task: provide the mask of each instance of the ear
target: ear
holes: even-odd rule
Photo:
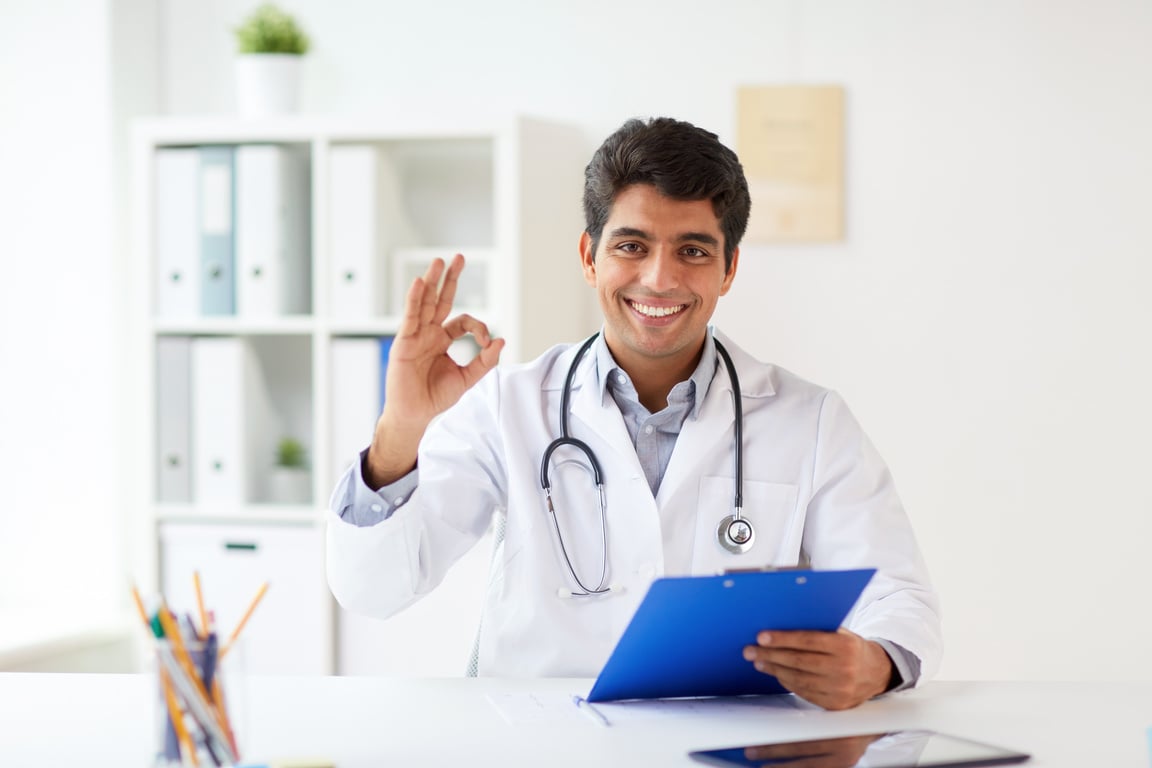
[[[727,273],[724,278],[719,294],[722,296],[727,294],[734,279],[739,261],[739,248],[737,247],[734,251],[731,265]]]
[[[579,248],[582,268],[586,282],[593,287],[596,285],[596,270],[595,255],[593,251],[591,236],[586,231],[581,234],[579,242]]]

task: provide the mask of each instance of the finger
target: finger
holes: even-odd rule
[[[457,253],[449,265],[439,292],[435,312],[431,321],[438,324],[444,322],[451,310],[457,290],[458,279],[464,267],[464,255]]]
[[[761,631],[757,636],[757,644],[763,647],[786,648],[825,653],[835,653],[837,648],[849,641],[849,637],[835,632],[811,631]]]
[[[467,386],[471,387],[498,364],[500,355],[505,343],[504,339],[494,339],[491,343],[481,349],[480,353],[466,366],[462,370]]]
[[[422,278],[416,278],[410,287],[405,299],[404,311],[398,329],[398,336],[411,336],[416,334],[420,327],[420,321],[422,298],[425,291],[425,286]]]
[[[432,322],[436,310],[438,289],[441,277],[444,271],[445,265],[442,258],[434,258],[423,276],[424,288],[420,310],[420,325],[426,325]]]
[[[444,323],[444,329],[451,339],[456,340],[467,334],[472,334],[482,349],[492,343],[490,332],[486,324],[470,315],[466,314],[461,314]]]
[[[786,650],[773,650],[759,653],[753,661],[754,665],[762,671],[772,670],[768,673],[774,674],[779,671],[788,670],[803,671],[823,675],[835,674],[840,668],[835,662],[834,658],[824,654],[818,654]]]

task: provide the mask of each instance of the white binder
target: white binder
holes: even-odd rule
[[[188,503],[192,501],[190,444],[191,390],[191,339],[187,337],[161,337],[157,339],[156,362],[157,440],[157,500],[162,503]]]
[[[347,468],[370,443],[382,408],[386,355],[392,339],[364,338],[333,338],[331,346],[332,384],[331,388],[332,404],[332,477],[334,481],[340,478]]]
[[[243,339],[231,337],[202,337],[192,341],[192,408],[193,502],[210,512],[213,505],[226,507],[251,501],[259,497],[258,479],[266,477],[273,457],[262,455],[257,447],[266,443],[261,438],[267,429],[268,401],[259,365],[250,347]]]
[[[310,266],[310,208],[308,158],[302,149],[277,145],[242,145],[236,148],[236,219],[235,223],[237,298],[237,314],[250,317],[264,317],[308,313],[310,309],[311,279]]]
[[[338,145],[331,148],[329,164],[330,272],[328,276],[331,317],[346,319],[367,319],[383,314],[386,300],[386,270],[383,261],[382,244],[378,227],[379,159],[376,148],[365,145]]]
[[[160,148],[155,153],[154,227],[155,267],[155,315],[167,318],[190,318],[200,315],[200,282],[199,157],[198,148]]]

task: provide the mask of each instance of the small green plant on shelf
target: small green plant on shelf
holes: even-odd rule
[[[280,467],[298,469],[306,469],[306,454],[304,446],[296,439],[289,437],[285,437],[277,444],[276,459],[276,465]]]
[[[234,31],[236,36],[239,54],[273,53],[303,55],[309,50],[310,41],[294,17],[270,3],[265,3],[256,8]]]

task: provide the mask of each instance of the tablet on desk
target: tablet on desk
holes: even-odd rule
[[[892,732],[757,745],[689,752],[689,756],[701,762],[730,768],[734,766],[778,767],[819,765],[828,768],[955,768],[1014,764],[1027,761],[1031,755],[1013,750],[925,730],[904,730]]]
[[[743,646],[753,644],[760,630],[837,630],[876,570],[872,569],[838,571],[789,570],[740,572],[714,576],[660,578],[654,581],[587,696],[589,702],[631,699],[777,694],[787,692],[774,677],[758,672],[743,656]]]

